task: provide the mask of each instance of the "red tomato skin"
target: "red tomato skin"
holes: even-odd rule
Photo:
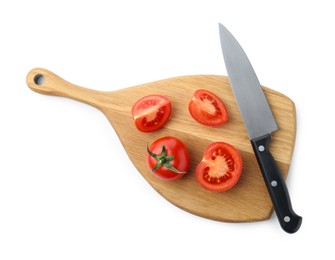
[[[167,136],[156,140],[149,146],[149,150],[154,153],[159,155],[162,149],[162,145],[165,145],[167,153],[167,156],[175,156],[171,163],[178,171],[183,172],[187,172],[189,168],[190,164],[190,158],[188,150],[184,143],[179,139],[171,136]],[[146,163],[149,170],[157,177],[162,180],[176,180],[181,178],[186,174],[184,173],[182,174],[176,173],[166,168],[164,165],[155,171],[152,171],[158,161],[147,153],[146,154]]]
[[[234,187],[238,181],[241,175],[242,171],[242,158],[240,154],[236,148],[231,145],[227,143],[221,142],[214,142],[207,147],[204,153],[202,161],[198,165],[196,169],[196,178],[199,184],[204,188],[210,191],[217,192],[223,192],[228,190]],[[214,168],[216,163],[213,157],[218,157],[213,154],[218,153],[219,149],[222,149],[222,157],[224,153],[226,157],[234,163],[230,166],[232,170],[229,170],[229,176],[230,177],[219,183],[214,182],[216,181],[210,182],[205,177],[206,172],[206,168]]]
[[[132,108],[131,113],[132,116],[135,121],[135,125],[137,129],[143,132],[152,132],[158,130],[163,127],[171,116],[172,108],[171,101],[166,97],[162,95],[153,94],[149,95],[143,97],[137,101],[135,103]],[[157,106],[157,109],[150,109],[155,106]],[[152,120],[146,120],[149,116]]]
[[[227,122],[228,118],[228,113],[226,107],[219,97],[218,97],[213,93],[207,90],[200,89],[195,91],[191,100],[189,103],[189,112],[194,119],[201,124],[208,126],[218,126],[223,124]],[[209,101],[206,103],[211,103],[212,109],[215,110],[214,114],[209,112],[204,109],[204,105],[208,107],[209,104],[206,105],[204,99]]]

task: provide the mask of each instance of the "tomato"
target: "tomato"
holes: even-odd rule
[[[205,189],[216,192],[220,192],[228,190],[232,188],[238,181],[240,177],[242,170],[242,159],[239,153],[232,145],[222,142],[214,142],[207,147],[204,153],[202,161],[199,164],[196,169],[196,178],[200,185],[204,187]]]
[[[150,132],[155,131],[163,127],[169,118],[170,117],[172,108],[170,100],[164,96],[160,95],[148,95],[140,99],[133,105],[131,113],[133,118],[134,118],[137,129],[143,132]]]
[[[228,119],[228,113],[226,108],[223,102],[216,95],[209,91],[200,89],[194,92],[192,99],[189,104],[189,111],[192,117],[198,122],[204,125],[209,126],[218,126],[224,124]]]
[[[183,177],[189,168],[190,164],[190,159],[188,151],[185,145],[182,141],[177,138],[168,136],[155,140],[147,149],[146,160],[147,166],[152,173],[159,178],[163,180],[175,180]]]

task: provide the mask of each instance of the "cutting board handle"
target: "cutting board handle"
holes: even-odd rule
[[[101,109],[106,102],[108,101],[104,95],[104,92],[85,88],[75,85],[66,81],[57,75],[52,72],[45,69],[39,68],[35,68],[30,71],[27,76],[26,80],[28,85],[32,90],[42,94],[66,97],[69,98],[86,103],[95,107]]]

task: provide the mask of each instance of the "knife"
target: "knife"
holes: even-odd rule
[[[280,171],[269,149],[269,145],[271,140],[271,133],[279,129],[278,127],[257,77],[245,53],[240,45],[231,33],[221,24],[219,24],[221,46],[226,67],[230,83],[252,145],[259,166],[261,171],[269,194],[282,229],[289,233],[295,233],[300,227],[303,219],[293,211],[287,187]]]

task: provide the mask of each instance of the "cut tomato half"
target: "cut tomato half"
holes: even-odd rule
[[[200,90],[195,91],[191,100],[189,104],[189,111],[192,117],[198,122],[204,125],[211,126],[218,126],[224,124],[228,119],[228,113],[226,108],[223,102],[213,93],[209,91],[200,89]]]
[[[242,158],[238,151],[231,145],[223,142],[214,142],[207,147],[204,153],[202,161],[199,164],[196,169],[196,178],[200,185],[206,189],[211,191],[218,192],[222,192],[230,189],[235,186],[239,179],[242,171]]]
[[[170,117],[172,108],[170,100],[166,97],[161,95],[149,95],[140,99],[133,105],[131,113],[133,118],[134,118],[137,129],[143,132],[150,132],[155,131],[163,127]]]

